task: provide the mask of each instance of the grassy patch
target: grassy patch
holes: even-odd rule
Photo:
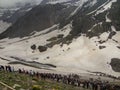
[[[48,80],[43,80],[39,79],[36,77],[32,77],[28,75],[22,74],[17,73],[19,72],[10,72],[0,71],[0,78],[1,76],[0,81],[1,81],[8,85],[12,87],[16,87],[15,86],[17,87],[14,89],[18,90],[22,89],[21,88],[26,90],[30,89],[28,90],[34,90],[31,88],[35,88],[37,87],[37,89],[35,89],[36,90],[87,90],[79,87],[77,87],[73,86],[64,84],[62,83],[58,83],[54,81]],[[0,88],[2,87],[1,85]]]

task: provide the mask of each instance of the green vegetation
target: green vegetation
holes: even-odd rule
[[[32,79],[32,78],[26,75],[21,74],[20,76],[18,73],[9,73],[4,71],[0,71],[0,78],[1,76],[0,81],[12,87],[16,84],[17,85],[18,85],[23,88],[26,89],[30,86],[29,85],[28,80]],[[17,88],[17,87],[16,86],[16,88]]]
[[[31,90],[86,90],[88,89],[83,89],[79,87],[75,87],[70,85],[67,85],[62,83],[58,83],[54,81],[48,80],[43,80],[39,79],[36,77],[32,77],[28,75],[24,74],[20,74],[17,72],[10,72],[0,71],[0,81],[12,87],[15,87],[16,90],[20,90],[21,89],[26,90],[30,89]],[[0,84],[0,88],[2,87]]]

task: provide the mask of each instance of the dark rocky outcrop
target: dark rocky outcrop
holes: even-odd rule
[[[38,48],[40,52],[43,52],[47,50],[47,47],[45,46],[39,46]]]
[[[63,38],[64,35],[63,34],[59,34],[57,37],[53,37],[49,39],[46,40],[48,41],[52,41],[50,42],[56,41]]]
[[[112,58],[111,61],[110,66],[111,64],[112,69],[116,72],[120,72],[120,59],[118,58]]]
[[[120,49],[120,46],[117,46],[118,49]]]
[[[117,0],[117,2],[113,4],[111,9],[110,10],[109,18],[111,18],[112,22],[112,23],[115,27],[117,31],[120,31],[120,0]]]
[[[99,46],[99,49],[103,49],[107,47],[105,46]]]
[[[108,37],[108,39],[112,39],[113,36],[117,34],[115,33],[117,32],[114,31],[110,32],[110,33]]]
[[[36,45],[34,43],[31,47],[32,50],[35,50],[36,49]]]

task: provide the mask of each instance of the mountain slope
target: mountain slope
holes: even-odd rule
[[[4,32],[0,36],[1,40],[0,41],[0,52],[1,62],[8,63],[13,63],[18,62],[15,66],[19,67],[20,66],[35,66],[38,68],[45,68],[65,72],[84,73],[97,72],[101,72],[118,76],[120,75],[119,70],[115,68],[120,66],[118,63],[115,67],[116,61],[112,59],[116,58],[120,60],[120,33],[119,24],[120,20],[118,16],[119,16],[120,2],[119,0],[86,0],[83,4],[79,3],[76,6],[76,2],[81,2],[83,0],[75,0],[75,3],[71,4],[62,3],[60,4],[43,4],[38,6],[34,8],[24,16],[17,20],[17,22]],[[57,67],[55,68],[48,65],[53,65]],[[41,66],[42,65],[39,63],[46,64]],[[70,2],[73,0],[69,1]]]
[[[0,7],[0,33],[2,33],[4,31],[10,26],[17,21],[17,19],[21,18],[19,17],[26,15],[24,14],[31,10],[35,5],[36,7],[36,4],[26,3],[25,5],[21,5],[19,2],[18,5],[17,5],[14,7]]]
[[[7,31],[1,34],[1,35],[5,36],[7,33],[9,37],[19,37],[17,36],[22,37],[28,35],[29,35],[34,31],[39,31],[44,29],[50,27],[55,24],[59,24],[58,23],[60,20],[61,19],[68,16],[71,11],[69,11],[66,13],[64,12],[69,9],[65,9],[64,10],[65,6],[58,4],[54,5],[44,5],[42,6],[40,5],[34,8],[24,16],[19,19],[14,25],[9,28],[8,29]],[[61,15],[64,15],[64,16],[65,17],[60,17]],[[68,14],[66,15],[63,14]]]

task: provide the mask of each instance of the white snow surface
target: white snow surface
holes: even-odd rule
[[[50,1],[46,3],[49,4],[53,4],[66,2],[67,2],[72,0],[48,0]]]
[[[11,24],[12,23],[8,23],[1,20],[0,23],[0,33],[4,32]]]
[[[108,18],[109,13],[107,13],[106,16],[106,22],[111,22],[111,20],[112,19]]]
[[[49,47],[47,51],[40,53],[37,49],[33,54],[31,48],[30,50],[31,45],[36,44],[37,46],[40,45],[44,45],[50,42],[45,40],[52,38],[50,37],[55,37],[55,36],[60,34],[64,34],[64,37],[68,35],[71,30],[71,25],[69,25],[65,26],[63,30],[58,31],[57,29],[49,32],[50,33],[44,34],[44,33],[57,26],[57,25],[52,26],[52,27],[40,32],[36,32],[36,34],[32,36],[25,40],[21,41],[20,42],[21,39],[20,38],[10,39],[6,39],[0,40],[0,47],[3,47],[3,49],[0,49],[0,57],[7,59],[11,61],[15,61],[15,59],[9,57],[11,56],[18,57],[27,61],[35,61],[41,63],[47,63],[52,64],[57,66],[57,68],[53,70],[64,72],[75,73],[88,73],[87,71],[101,72],[118,76],[120,75],[120,73],[114,72],[109,64],[107,64],[111,62],[111,58],[120,58],[120,48],[119,50],[116,46],[120,45],[111,40],[106,41],[105,43],[101,44],[98,43],[99,40],[106,40],[109,34],[108,32],[103,33],[100,37],[101,38],[95,37],[94,37],[90,39],[83,35],[73,40],[71,44],[67,45],[68,44],[64,44],[61,48],[60,44],[58,44],[50,48]],[[120,42],[120,40],[118,37],[120,36],[120,32],[117,32],[117,33],[113,38],[119,42]],[[26,69],[33,68],[31,67],[30,67],[22,65],[14,65],[18,68],[22,67]],[[4,60],[0,59],[0,63],[5,65],[6,64],[9,62]],[[107,47],[103,49],[99,49],[99,46],[105,46]],[[39,35],[35,37],[34,38],[35,35]],[[36,61],[35,58],[38,58]],[[27,38],[26,36],[24,39]]]

